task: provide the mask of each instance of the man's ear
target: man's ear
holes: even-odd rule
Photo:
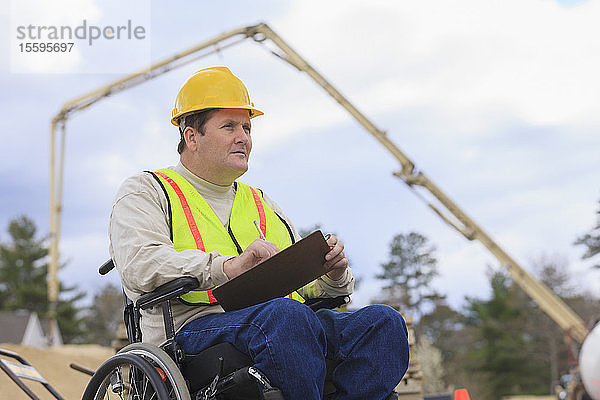
[[[186,143],[186,147],[188,148],[192,151],[196,151],[198,146],[198,141],[197,143],[198,138],[200,135],[198,131],[192,127],[186,127],[183,133],[184,138]]]

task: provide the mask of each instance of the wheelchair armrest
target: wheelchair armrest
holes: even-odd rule
[[[102,264],[99,268],[99,274],[101,275],[105,275],[113,269],[116,268],[112,259],[109,259],[109,260]]]
[[[307,305],[314,311],[325,308],[331,309],[339,307],[349,302],[351,297],[348,295],[343,295],[331,298],[312,298],[306,299],[305,304]]]
[[[162,302],[175,298],[188,292],[193,289],[197,288],[199,285],[198,279],[194,277],[185,276],[166,283],[156,288],[154,291],[141,295],[136,302],[136,308],[143,309],[144,310]]]

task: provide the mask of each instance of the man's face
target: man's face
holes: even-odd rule
[[[194,142],[187,144],[192,152],[191,157],[192,165],[188,166],[195,174],[212,183],[220,185],[229,185],[248,170],[248,161],[252,146],[252,142],[250,134],[251,126],[248,109],[219,109],[214,112],[204,126],[204,135],[197,134],[193,137]]]

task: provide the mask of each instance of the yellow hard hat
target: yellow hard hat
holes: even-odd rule
[[[208,109],[221,108],[249,109],[251,119],[264,113],[255,108],[249,97],[247,89],[241,80],[234,75],[227,67],[221,67],[217,66],[200,70],[195,73],[189,78],[178,92],[172,114],[171,124],[179,127],[179,118],[183,115],[188,113]]]

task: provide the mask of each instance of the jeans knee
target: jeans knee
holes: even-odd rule
[[[294,343],[299,347],[295,349],[290,348],[285,351],[294,352],[301,348],[306,352],[311,354],[324,353],[326,349],[326,342],[325,329],[313,311],[307,306],[295,300],[287,298],[278,298],[265,303],[261,312],[262,329],[270,333],[270,339],[273,344],[279,344],[283,343],[288,347],[290,343]]]
[[[287,298],[277,298],[265,303],[265,309],[269,314],[269,318],[275,321],[286,324],[291,328],[299,328],[306,325],[320,325],[320,323],[314,312],[307,306],[295,300]]]
[[[391,334],[400,334],[407,342],[408,334],[406,324],[404,319],[400,313],[393,308],[389,306],[381,304],[375,304],[364,307],[361,311],[365,314],[365,317],[371,320],[371,321],[387,331]]]
[[[396,370],[401,372],[400,379],[408,367],[409,355],[408,333],[405,321],[401,314],[390,306],[377,304],[365,307],[365,312],[371,323],[376,329],[380,337],[378,339],[383,341],[380,346],[386,349],[385,355],[380,353],[378,357],[382,358],[389,357],[396,366]]]

